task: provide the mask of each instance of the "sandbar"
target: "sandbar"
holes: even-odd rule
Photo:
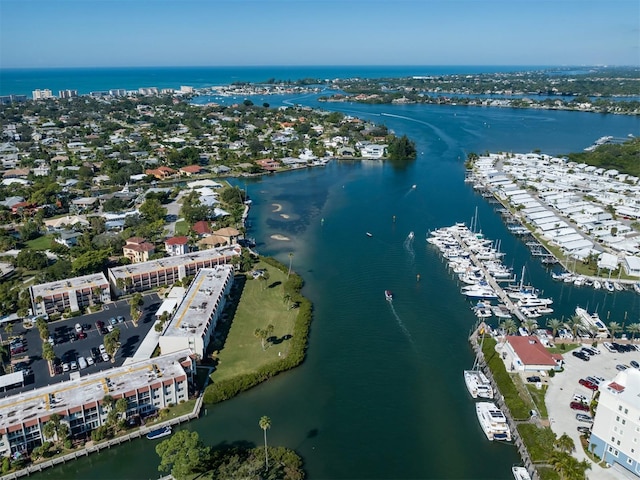
[[[282,210],[282,205],[278,204],[279,203],[275,203],[271,205],[275,208],[273,211],[274,212],[278,212]]]
[[[289,219],[291,217],[287,214],[280,214],[281,217],[285,219]]]
[[[291,239],[283,235],[277,234],[273,234],[275,235],[271,235],[270,238],[281,241],[288,241]]]

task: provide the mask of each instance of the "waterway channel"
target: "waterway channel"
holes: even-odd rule
[[[526,264],[527,280],[554,298],[555,317],[570,316],[577,304],[598,310],[602,318],[624,322],[639,321],[640,297],[630,291],[611,294],[552,282],[546,269],[530,255],[525,245],[506,230],[497,212],[464,180],[464,160],[469,152],[505,151],[526,152],[536,149],[554,154],[581,150],[603,135],[623,136],[640,133],[640,118],[570,112],[424,105],[411,106],[319,104],[324,107],[385,123],[398,134],[406,134],[417,143],[418,160],[401,165],[376,161],[333,161],[327,166],[237,182],[253,198],[249,235],[256,238],[258,251],[287,263],[292,252],[292,266],[306,281],[304,292],[316,306],[307,361],[300,367],[220,405],[206,407],[200,419],[182,427],[198,431],[206,444],[262,444],[262,432],[257,423],[262,414],[270,417],[269,443],[294,448],[304,457],[309,479],[466,478],[484,479],[511,478],[510,465],[520,462],[514,446],[488,442],[478,425],[472,401],[465,388],[461,372],[474,362],[467,336],[476,319],[436,249],[425,242],[427,231],[461,221],[469,222],[477,206],[479,226],[490,239],[500,239],[505,263],[518,272]],[[158,478],[155,443],[142,439],[34,476],[38,478]],[[393,290],[395,297],[391,304],[384,299],[384,289]],[[293,101],[318,106],[312,96]],[[271,239],[277,233],[290,238],[290,242]],[[271,97],[253,102],[277,102]]]

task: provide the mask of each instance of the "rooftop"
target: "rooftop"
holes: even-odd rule
[[[177,310],[163,334],[165,336],[201,336],[208,327],[209,321],[220,302],[218,301],[224,293],[224,286],[226,281],[233,276],[233,267],[229,265],[222,265],[212,268],[204,268],[199,271],[191,284]]]
[[[103,273],[97,273],[73,278],[35,285],[31,287],[34,299],[39,296],[44,297],[59,294],[73,290],[88,288],[91,289],[95,287],[105,287],[108,285],[108,281]]]

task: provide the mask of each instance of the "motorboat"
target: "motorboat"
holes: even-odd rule
[[[385,299],[390,302],[393,300],[393,293],[389,290],[385,290]]]
[[[408,238],[410,240],[412,240],[414,237],[414,233],[412,230],[408,235],[407,239]]]
[[[637,282],[633,284],[633,288],[636,293],[639,294],[640,294],[640,282]]]
[[[366,235],[369,237],[373,237],[373,234],[369,232],[366,232]]]
[[[496,317],[504,319],[508,318],[512,318],[511,314],[507,306],[503,304],[498,304],[500,305],[493,306],[492,309],[493,313]]]
[[[172,430],[171,426],[167,426],[154,430],[150,432],[146,435],[146,439],[153,440],[165,437],[171,435],[172,431]]]
[[[490,304],[479,301],[473,308],[475,315],[479,318],[488,318],[492,316],[493,314]]]
[[[603,282],[603,287],[609,292],[614,292],[615,290],[615,288],[612,282],[607,280]]]
[[[610,335],[609,329],[605,325],[600,318],[597,312],[591,313],[587,312],[587,310],[580,307],[576,307],[575,311],[576,315],[580,318],[583,325],[585,326],[587,331],[594,331],[596,338],[608,338]]]
[[[519,466],[513,466],[512,469],[512,473],[514,477],[514,480],[531,480],[531,478],[528,471],[525,467]]]
[[[477,415],[480,425],[489,441],[511,441],[511,434],[506,417],[502,411],[492,402],[479,402],[475,404]]]

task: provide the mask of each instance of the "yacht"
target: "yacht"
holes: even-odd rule
[[[387,301],[391,302],[393,298],[393,293],[389,290],[385,290],[385,297]]]
[[[501,410],[492,402],[478,402],[476,405],[476,411],[479,422],[485,434],[490,441],[498,440],[499,441],[511,441],[511,433],[507,423],[507,419]]]
[[[150,432],[146,435],[146,439],[153,440],[165,437],[171,435],[172,431],[172,430],[171,426],[167,426],[154,430]]]
[[[514,477],[514,480],[531,480],[531,478],[528,471],[525,467],[519,466],[513,466],[512,469],[512,473]]]
[[[587,310],[580,307],[576,307],[575,311],[576,315],[580,318],[587,331],[595,330],[594,331],[596,338],[607,338],[610,336],[610,332],[600,318],[597,312],[591,313],[587,312]]]
[[[493,399],[494,393],[489,380],[479,367],[479,362],[482,350],[482,346],[484,339],[484,328],[480,332],[482,336],[481,339],[480,348],[474,360],[472,369],[468,370],[464,370],[464,378],[466,386],[470,394],[474,399],[478,397],[488,399]]]

